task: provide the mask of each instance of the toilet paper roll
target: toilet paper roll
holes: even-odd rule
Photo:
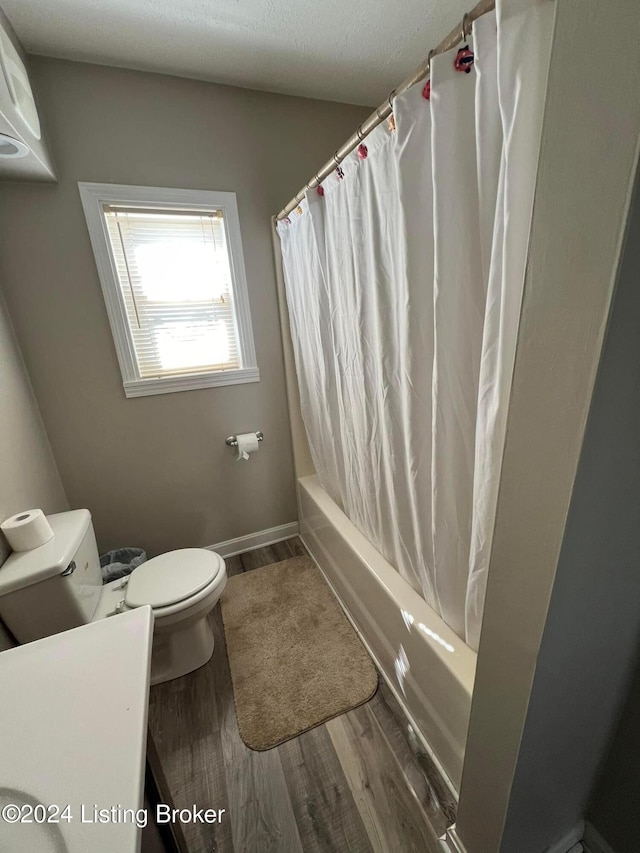
[[[248,460],[250,454],[258,451],[259,447],[259,442],[256,432],[251,433],[241,434],[236,435],[237,443],[237,461]]]
[[[13,551],[27,551],[41,546],[53,538],[54,533],[46,517],[40,508],[21,512],[5,520],[0,527]]]

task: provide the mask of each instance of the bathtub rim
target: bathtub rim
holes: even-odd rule
[[[297,479],[300,528],[300,537],[331,588],[346,616],[368,651],[425,751],[433,761],[453,797],[458,800],[477,658],[477,653],[467,646],[360,532],[321,486],[317,475],[309,475]],[[307,533],[308,517],[303,506],[302,493],[333,526],[363,568],[380,587],[380,595],[385,597],[401,612],[406,606],[409,612],[428,612],[427,621],[436,628],[441,640],[454,645],[455,653],[447,652],[438,643],[420,633],[421,640],[447,673],[447,688],[455,690],[455,696],[465,705],[460,711],[467,723],[463,734],[458,724],[456,743],[458,768],[452,761],[449,769],[432,744],[409,705],[394,682],[394,674],[383,663],[374,646],[352,613],[331,576],[331,567],[324,568],[322,555],[318,554]],[[356,593],[345,575],[337,578],[347,589],[347,593]],[[419,693],[425,694],[423,682],[417,681],[416,686]],[[425,718],[431,718],[428,709],[423,706]],[[431,728],[442,732],[433,719]]]
[[[310,544],[301,532],[299,536],[314,563],[322,574],[325,581],[332,591],[341,609],[372,659],[374,663],[379,676],[383,679],[402,711],[424,751],[426,752],[436,768],[449,793],[457,804],[459,797],[459,793],[446,770],[426,739],[412,714],[406,705],[401,695],[382,666],[368,641],[359,628],[340,596],[331,580],[316,557]]]

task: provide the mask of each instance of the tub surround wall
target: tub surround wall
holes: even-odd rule
[[[101,552],[120,545],[141,545],[153,555],[176,547],[208,545],[292,522],[297,517],[269,218],[369,112],[364,108],[276,95],[157,75],[32,56],[32,78],[58,168],[59,185],[0,185],[0,265],[18,337],[71,505],[91,508]],[[251,309],[261,382],[132,399],[125,398],[76,182],[87,181],[232,191],[237,193]],[[265,442],[248,464],[238,464],[223,440],[231,433],[263,429]]]

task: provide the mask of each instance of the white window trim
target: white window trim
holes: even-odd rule
[[[78,185],[112,332],[126,396],[133,397],[260,381],[252,328],[236,198],[235,193],[230,192],[150,187],[79,182]],[[226,227],[234,294],[234,301],[242,367],[236,370],[204,372],[186,375],[142,379],[138,374],[135,347],[130,333],[126,309],[109,245],[109,238],[103,211],[103,204],[142,205],[163,209],[174,204],[185,210],[222,210]]]

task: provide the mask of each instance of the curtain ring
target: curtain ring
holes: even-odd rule
[[[322,183],[317,172],[314,176],[314,180],[316,181],[316,186],[318,186]]]
[[[337,151],[336,151],[333,156],[333,160],[337,168],[339,166],[341,161],[340,160],[337,155]]]
[[[393,111],[392,99],[395,95],[396,89],[395,89],[390,92],[390,93],[387,100],[390,110]]]
[[[462,23],[461,36],[461,40],[464,44],[470,34],[471,30],[469,24],[469,13],[465,13],[463,16]]]
[[[380,112],[380,107],[376,108],[376,114],[378,118],[381,122],[384,120],[385,116],[381,115]]]
[[[435,54],[435,49],[431,49],[428,54],[427,59],[427,73],[430,74],[431,70],[431,63],[432,59]]]
[[[356,134],[359,141],[362,142],[364,138],[365,138],[363,133],[362,132],[361,126],[358,126],[356,130]]]

